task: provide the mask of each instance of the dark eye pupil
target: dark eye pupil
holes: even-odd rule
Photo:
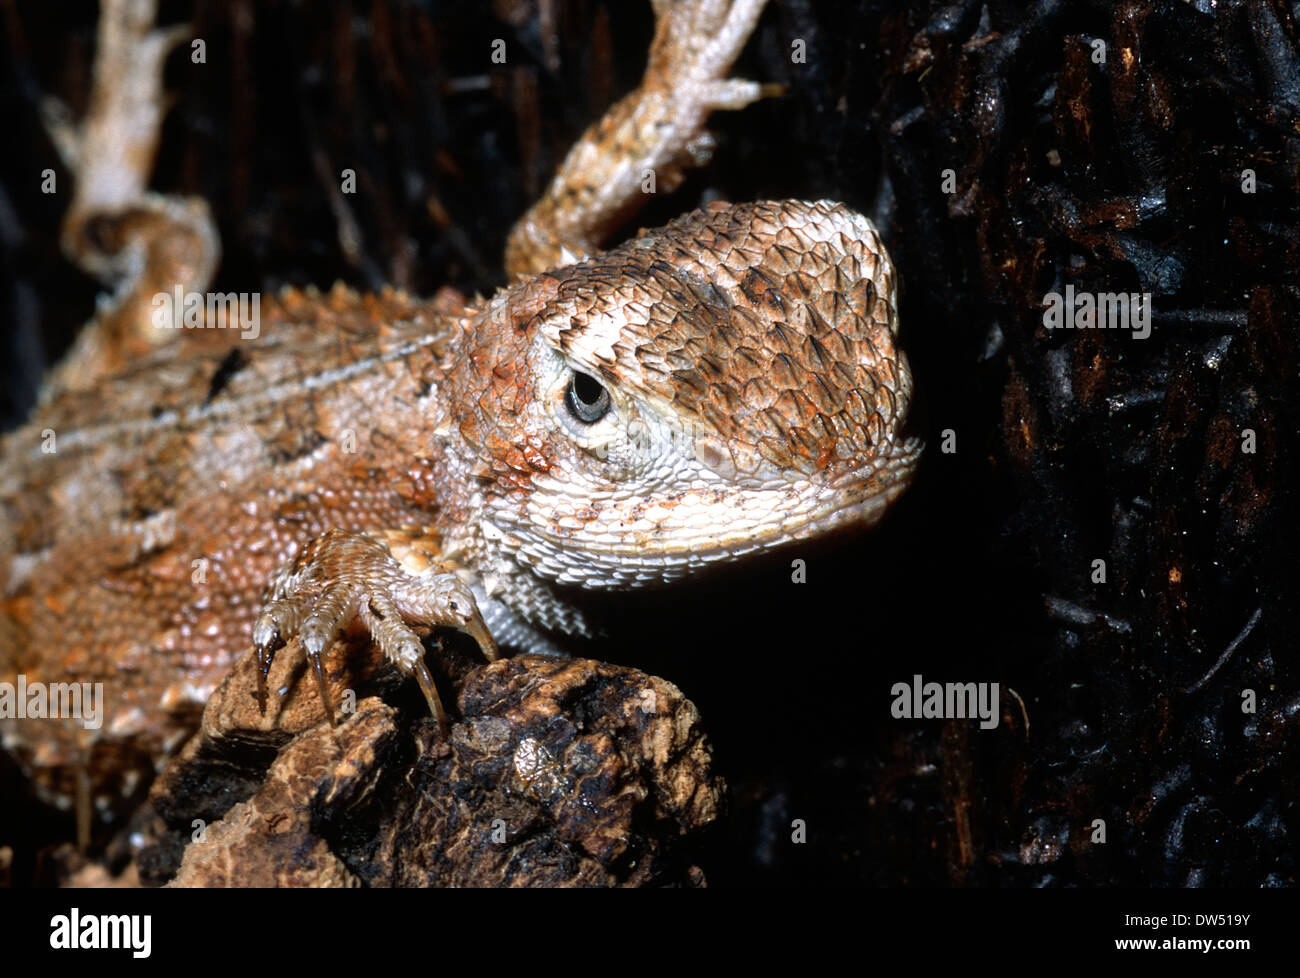
[[[604,416],[610,409],[611,403],[609,393],[600,383],[590,376],[574,371],[566,393],[566,402],[568,409],[574,418],[586,424],[594,423]]]

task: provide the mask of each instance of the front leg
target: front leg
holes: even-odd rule
[[[513,228],[506,247],[506,272],[518,280],[594,254],[606,238],[645,202],[647,176],[653,174],[655,191],[672,191],[682,182],[685,169],[706,164],[714,144],[704,125],[711,111],[741,109],[774,90],[754,82],[727,78],[729,71],[754,29],[767,0],[652,0],[657,24],[646,71],[640,86],[610,109],[573,147],[542,197]]]
[[[432,559],[418,536],[390,534],[387,541],[362,533],[332,530],[314,540],[272,578],[267,603],[255,623],[253,637],[258,660],[258,706],[266,712],[266,680],[276,651],[296,636],[313,669],[324,709],[332,724],[336,723],[325,680],[322,657],[354,622],[366,630],[390,662],[416,680],[443,732],[447,731],[447,718],[424,660],[424,647],[409,623],[454,627],[472,636],[489,662],[497,658],[497,647],[483,621],[472,591],[449,566]],[[400,563],[393,549],[405,558]]]

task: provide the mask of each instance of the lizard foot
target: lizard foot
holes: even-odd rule
[[[648,193],[670,192],[680,185],[688,168],[703,166],[713,153],[714,139],[704,126],[713,110],[739,110],[761,98],[779,93],[781,87],[728,77],[732,67],[754,29],[768,0],[652,0],[657,25],[645,73],[639,87],[610,109],[572,149],[541,199],[517,222],[507,242],[506,267],[512,278],[522,278],[591,256],[632,213],[646,203]]]
[[[704,115],[713,109],[735,110],[743,108],[762,97],[767,87],[755,82],[727,78],[730,69],[755,27],[768,0],[652,0],[656,21],[656,30],[643,87],[671,92],[678,103]]]
[[[336,722],[325,681],[322,658],[327,648],[354,622],[360,622],[384,653],[404,674],[415,677],[434,717],[445,733],[448,721],[426,664],[423,643],[407,622],[459,628],[475,639],[488,661],[497,659],[497,648],[484,623],[471,590],[455,573],[440,565],[417,575],[400,564],[384,541],[365,534],[333,529],[314,540],[272,577],[268,600],[254,625],[253,638],[258,661],[258,697],[260,709],[265,712],[267,678],[275,652],[296,636],[314,670],[319,696],[332,725]]]

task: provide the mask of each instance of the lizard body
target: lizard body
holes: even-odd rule
[[[713,204],[601,254],[594,246],[636,202],[624,175],[650,164],[672,177],[697,154],[709,109],[738,108],[760,95],[755,85],[725,78],[764,1],[658,0],[656,41],[644,85],[591,130],[512,237],[506,268],[517,281],[488,299],[300,291],[262,298],[256,339],[228,329],[161,331],[149,325],[153,296],[176,287],[201,292],[215,263],[215,238],[202,205],[145,195],[141,179],[121,190],[99,172],[126,154],[90,156],[84,146],[140,130],[87,123],[80,136],[80,194],[71,207],[65,240],[86,267],[120,284],[67,360],[50,378],[34,417],[0,444],[0,682],[103,682],[108,711],[98,731],[70,722],[0,719],[0,735],[49,801],[67,805],[87,772],[101,808],[129,795],[193,731],[205,699],[236,658],[254,648],[265,670],[277,648],[296,638],[312,662],[358,622],[438,707],[412,624],[464,628],[491,658],[498,647],[557,652],[565,636],[591,633],[576,594],[671,583],[710,565],[848,527],[873,525],[910,481],[921,445],[904,434],[912,383],[897,337],[895,272],[869,220],[831,201]],[[109,0],[101,30],[101,58],[158,41],[146,0]],[[118,83],[137,94],[114,104],[97,67],[100,112],[137,119],[160,84],[161,57],[138,58]]]

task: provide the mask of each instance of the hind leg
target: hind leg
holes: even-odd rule
[[[158,294],[204,292],[220,258],[219,238],[207,205],[202,199],[157,195],[147,190],[158,146],[165,106],[162,84],[166,55],[188,35],[186,26],[155,30],[156,0],[103,0],[98,30],[92,90],[87,115],[77,123],[57,100],[47,98],[41,108],[47,128],[73,178],[73,196],[62,227],[62,246],[69,258],[112,290],[100,298],[96,313],[47,384],[46,397],[61,389],[86,390],[155,347],[171,341],[185,331],[159,327],[154,318]]]
[[[611,108],[573,147],[542,197],[513,227],[506,249],[506,271],[512,278],[525,278],[594,254],[605,239],[643,204],[652,179],[654,191],[670,192],[679,185],[687,168],[705,165],[715,144],[703,124],[714,110],[739,110],[773,91],[755,82],[728,78],[730,70],[754,29],[767,0],[652,0],[657,24],[646,71],[639,87]]]

